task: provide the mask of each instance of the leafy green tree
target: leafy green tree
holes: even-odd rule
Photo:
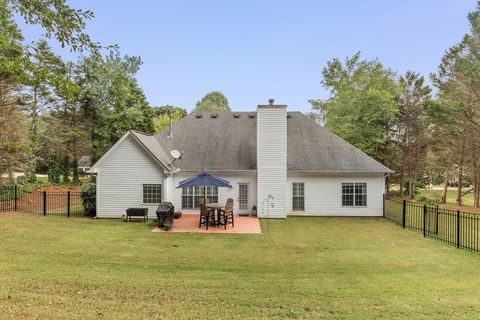
[[[2,174],[6,171],[8,173],[10,181],[13,182],[13,170],[21,166],[26,153],[28,149],[26,117],[19,110],[17,104],[18,96],[20,89],[20,85],[24,78],[25,72],[25,65],[27,60],[22,42],[24,39],[18,27],[13,20],[12,13],[4,6],[4,2],[0,1],[0,110],[0,159]]]
[[[187,111],[185,109],[178,107],[168,105],[164,105],[166,106],[154,107],[153,108],[155,116],[154,121],[155,132],[161,132],[170,127],[170,122],[173,124],[183,118],[187,115]]]
[[[330,91],[330,97],[326,100],[311,100],[312,111],[317,113],[317,118],[324,123],[325,127],[360,149],[378,160],[388,164],[393,148],[390,138],[394,118],[399,111],[395,99],[398,94],[398,86],[395,80],[395,73],[390,69],[386,68],[377,60],[361,60],[360,52],[342,62],[338,59],[334,59],[328,62],[322,73],[322,85]]]
[[[62,47],[69,46],[71,50],[75,51],[96,50],[100,48],[99,44],[92,41],[89,35],[84,32],[86,22],[94,17],[94,13],[89,10],[74,9],[68,5],[66,0],[0,0],[0,11],[9,12],[10,14],[15,13],[24,18],[25,22],[28,24],[38,25],[43,28],[45,37],[50,38],[54,38],[59,42]]]
[[[106,56],[95,54],[80,60],[76,82],[79,87],[81,112],[87,124],[93,161],[97,160],[127,131],[132,129],[150,133],[154,133],[153,110],[149,105],[143,92],[139,86],[135,77],[141,65],[140,58],[126,56],[122,58],[118,52],[111,52]]]
[[[60,57],[54,54],[46,41],[40,40],[33,45],[28,53],[28,60],[26,74],[23,86],[22,103],[24,112],[27,114],[31,122],[30,133],[30,150],[28,156],[27,168],[25,178],[29,182],[35,182],[36,178],[38,143],[38,124],[40,115],[54,108],[57,103],[57,98],[55,95],[55,87],[60,83],[62,71],[64,68],[64,64]]]
[[[201,100],[197,102],[195,107],[194,112],[218,112],[231,111],[228,101],[224,94],[218,91],[213,91],[206,94]]]

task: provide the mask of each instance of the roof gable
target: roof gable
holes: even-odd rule
[[[174,168],[167,156],[158,142],[158,140],[153,136],[130,130],[123,135],[96,163],[90,168],[89,172],[93,173],[98,172],[98,170],[102,165],[128,137],[132,137],[135,142],[140,146],[142,150],[150,156],[162,167],[167,171],[172,171]]]

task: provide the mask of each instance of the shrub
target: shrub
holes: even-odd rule
[[[421,181],[415,181],[414,188],[414,195],[416,195],[420,194],[420,189],[425,187]],[[404,183],[404,194],[406,194],[407,195],[409,191],[409,185],[408,181]]]
[[[399,198],[400,196],[400,190],[389,190],[388,195],[387,193],[388,197]]]
[[[86,184],[82,186],[81,190],[81,194],[80,194],[85,211],[85,214],[89,216],[95,216],[96,214],[96,185],[91,183],[90,184]]]
[[[471,182],[467,181],[463,181],[462,184],[463,187],[469,187],[471,186]],[[449,187],[456,187],[454,188],[458,187],[458,182],[450,182],[449,185]]]
[[[427,195],[417,197],[416,200],[416,201],[427,204],[428,205],[436,205],[440,203],[441,201],[442,196],[440,194],[436,193],[430,193],[427,197]]]

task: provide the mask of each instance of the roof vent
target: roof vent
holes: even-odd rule
[[[213,113],[212,115],[211,113],[211,118],[217,118],[218,114],[217,113]]]
[[[203,116],[203,114],[202,113],[198,113],[197,115],[196,113],[196,118],[202,118]]]
[[[255,114],[249,114],[249,118],[255,118]]]
[[[268,98],[269,105],[272,105],[270,106],[274,105],[275,99],[271,98],[269,100]]]
[[[236,113],[232,116],[234,116],[234,118],[239,118],[240,116],[240,114]]]

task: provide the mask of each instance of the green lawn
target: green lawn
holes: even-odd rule
[[[422,197],[422,196],[434,199],[438,199],[439,200],[442,198],[443,194],[443,188],[436,188],[434,189],[420,189],[420,194],[416,196],[418,197]],[[456,198],[457,192],[456,188],[452,188],[450,187],[447,192],[447,196],[446,203],[449,204],[455,205],[456,203]],[[462,206],[473,206],[473,193],[468,193],[462,197]],[[470,188],[465,188],[464,191],[468,189]]]
[[[422,237],[420,233],[402,229],[390,221],[382,218],[292,218],[262,222],[263,229],[270,232],[258,235],[150,233],[153,223],[125,223],[118,220],[100,220],[19,214],[0,217],[0,319],[54,319],[241,319],[282,318],[305,319],[334,318],[439,319],[444,318],[469,319],[478,318],[480,305],[480,255],[462,251]]]

